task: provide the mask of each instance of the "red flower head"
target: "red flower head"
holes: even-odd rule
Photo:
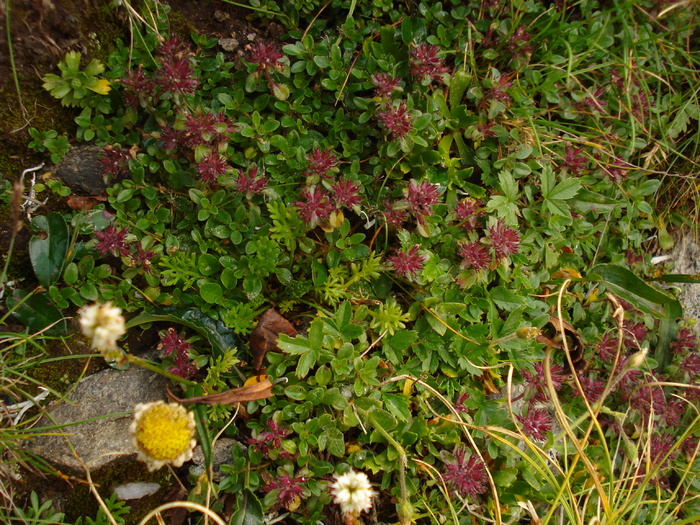
[[[465,460],[465,449],[461,448],[454,451],[454,460],[445,462],[443,476],[445,482],[455,490],[461,496],[474,498],[487,491],[488,486],[488,477],[485,464],[476,454],[472,454]]]
[[[315,147],[310,154],[305,155],[308,163],[307,169],[305,173],[320,178],[324,177],[331,171],[335,170],[339,164],[339,160],[330,147],[322,151],[317,147]]]
[[[197,173],[204,182],[208,183],[212,183],[216,182],[218,177],[230,171],[230,167],[222,156],[217,154],[212,154],[210,155],[205,155],[197,165]]]
[[[338,181],[332,186],[331,190],[337,207],[346,206],[347,208],[351,208],[357,205],[361,202],[361,198],[358,193],[360,187],[359,183],[347,178]]]
[[[271,42],[259,41],[248,46],[249,56],[249,60],[251,63],[258,64],[256,71],[267,71],[281,68],[283,65],[280,61],[284,56],[278,46]]]
[[[407,251],[395,251],[395,255],[387,258],[387,262],[392,268],[397,275],[409,279],[415,278],[422,270],[425,259],[422,255],[417,253],[421,246],[417,245]]]
[[[391,98],[394,92],[398,92],[402,91],[400,83],[400,79],[392,76],[387,73],[378,73],[372,75],[371,80],[372,84],[376,87],[375,96],[387,99]]]
[[[583,148],[576,149],[572,148],[567,144],[565,148],[566,152],[565,156],[564,161],[561,165],[561,168],[568,168],[572,173],[577,175],[584,169],[587,162],[587,158],[580,156],[583,151]]]
[[[552,419],[550,415],[546,410],[530,408],[526,416],[517,416],[517,418],[522,427],[523,432],[528,436],[537,441],[546,441],[548,432],[552,431]]]
[[[395,105],[382,112],[378,112],[377,115],[385,129],[389,131],[392,140],[400,140],[406,137],[413,127],[412,119],[409,113],[405,102],[402,102],[397,105]]]
[[[335,208],[331,202],[328,195],[322,190],[314,186],[303,189],[301,193],[302,201],[295,202],[294,205],[298,208],[300,216],[311,228],[317,226],[320,221],[327,219]]]
[[[126,228],[119,229],[111,222],[106,228],[101,231],[96,231],[95,236],[98,241],[95,246],[102,256],[109,253],[116,256],[128,256],[130,253],[126,239],[128,232]]]
[[[459,254],[462,258],[462,266],[466,268],[472,268],[476,270],[486,269],[490,267],[493,259],[488,249],[484,245],[479,242],[467,243],[459,242]]]
[[[258,168],[252,165],[249,169],[247,174],[242,170],[238,170],[238,176],[235,181],[235,186],[238,191],[246,194],[246,197],[250,199],[253,195],[262,193],[262,192],[266,187],[269,179],[266,177],[258,177]]]
[[[462,227],[468,231],[474,231],[477,225],[478,217],[484,216],[484,211],[481,209],[483,205],[482,201],[480,200],[467,197],[458,202],[455,211],[460,222],[462,222]]]
[[[519,248],[520,236],[518,232],[500,220],[495,225],[489,228],[489,235],[496,259],[500,260],[518,252]]]
[[[440,49],[437,45],[433,45],[425,43],[420,43],[410,50],[409,55],[409,60],[410,74],[421,79],[442,80],[442,75],[449,72],[449,68],[444,65],[444,60],[438,56]]]
[[[439,203],[440,197],[438,184],[432,184],[427,181],[421,181],[420,183],[414,179],[411,179],[408,186],[405,191],[406,199],[409,204],[409,209],[416,217],[418,221],[422,221],[424,217],[433,215],[432,206]]]

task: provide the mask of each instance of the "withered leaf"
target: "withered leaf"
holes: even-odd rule
[[[255,328],[252,332],[250,338],[250,346],[253,357],[252,364],[253,368],[257,373],[262,367],[265,355],[269,351],[280,351],[278,344],[279,334],[283,333],[291,337],[297,335],[295,328],[282,316],[275,309],[270,308],[264,312]]]
[[[562,318],[561,326],[563,326],[564,334],[560,333],[560,319],[554,316],[550,316],[549,324],[554,328],[553,335],[542,334],[537,337],[537,341],[553,348],[561,349],[565,348],[562,342],[563,337],[567,337],[567,344],[570,357],[575,369],[579,370],[585,366],[583,359],[584,353],[584,345],[582,339],[571,324]]]
[[[208,405],[240,403],[268,398],[272,396],[272,389],[273,385],[269,378],[266,378],[261,381],[256,383],[215,394],[191,397],[182,399],[174,395],[168,386],[166,386],[167,395],[170,401],[182,404],[201,404]]]
[[[66,203],[71,209],[78,210],[83,210],[88,211],[92,209],[95,205],[101,202],[106,202],[107,198],[103,195],[91,196],[84,196],[72,195],[66,198]]]

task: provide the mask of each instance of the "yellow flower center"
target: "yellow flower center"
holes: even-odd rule
[[[157,404],[149,408],[142,416],[136,429],[136,439],[145,452],[152,458],[159,461],[167,461],[174,460],[189,449],[193,434],[187,416],[187,412],[183,407],[176,405]]]

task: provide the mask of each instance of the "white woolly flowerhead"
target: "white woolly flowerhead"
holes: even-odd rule
[[[104,356],[107,361],[112,361],[117,360],[123,356],[123,351],[117,347],[117,340],[126,333],[125,320],[121,313],[121,309],[113,306],[108,302],[104,304],[94,304],[90,306],[84,306],[78,311],[80,325],[84,335],[92,339],[91,347],[99,351]]]
[[[372,489],[368,478],[366,474],[359,472],[351,471],[336,477],[336,481],[331,486],[334,496],[334,501],[339,504],[343,514],[356,517],[362,512],[368,510],[372,507],[372,500],[375,493]]]

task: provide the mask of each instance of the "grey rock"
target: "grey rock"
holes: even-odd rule
[[[241,449],[237,452],[244,455],[246,447],[236,440],[228,438],[221,438],[214,443],[213,451],[213,467],[214,481],[221,482],[222,474],[220,469],[221,465],[231,464],[233,459],[233,451],[234,447]],[[189,471],[191,476],[198,477],[204,472],[206,467],[203,453],[200,444],[193,450],[192,466]]]
[[[31,441],[27,446],[30,451],[42,457],[67,473],[84,474],[83,463],[92,473],[127,456],[136,456],[129,429],[132,419],[131,413],[136,404],[165,399],[166,378],[135,366],[127,370],[108,369],[81,380],[65,401],[60,402],[48,410],[38,423],[38,427],[47,427],[57,425],[68,425],[50,432],[63,433],[58,436],[42,436]],[[67,442],[71,443],[75,454],[70,449]],[[81,422],[96,418],[94,421]]]
[[[56,168],[55,175],[76,194],[83,195],[102,195],[107,188],[103,175],[103,167],[99,159],[105,155],[104,147],[89,145],[73,147],[59,163]]]
[[[673,274],[689,274],[694,275],[700,273],[700,246],[691,231],[684,231],[676,238],[672,256],[674,262],[673,269]],[[673,285],[681,289],[678,298],[683,307],[685,317],[692,318],[700,321],[700,284],[686,284]],[[700,322],[694,327],[700,334]]]

